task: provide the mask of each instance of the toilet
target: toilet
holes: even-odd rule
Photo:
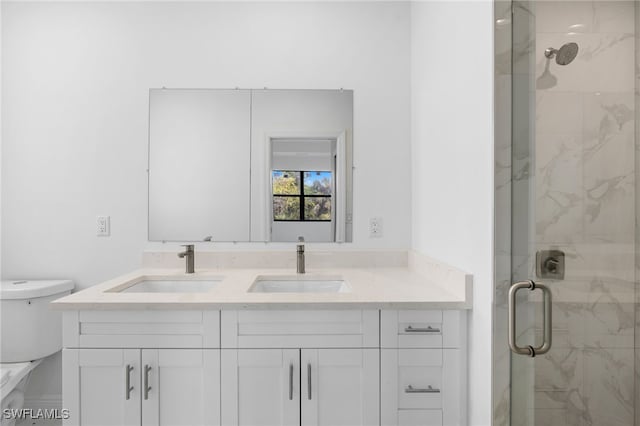
[[[23,408],[24,396],[30,374],[42,359],[62,349],[62,322],[61,313],[53,310],[49,306],[50,302],[71,293],[74,285],[70,280],[4,280],[0,282],[0,378],[1,414],[7,410]],[[16,420],[0,414],[0,426],[13,426]]]

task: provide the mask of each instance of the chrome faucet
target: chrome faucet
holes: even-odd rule
[[[194,245],[190,244],[191,245],[182,245],[186,250],[177,254],[179,258],[186,258],[186,273],[191,274],[195,272],[195,256]]]
[[[305,272],[305,254],[304,237],[300,236],[298,237],[297,252],[297,273],[300,274],[304,274]]]

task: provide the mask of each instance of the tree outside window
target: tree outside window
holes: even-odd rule
[[[331,221],[332,195],[332,171],[307,171],[273,170],[272,176],[273,217],[275,221]]]

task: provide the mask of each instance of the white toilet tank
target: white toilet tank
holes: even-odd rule
[[[22,362],[39,359],[59,351],[62,346],[62,319],[61,312],[52,310],[48,303],[70,293],[74,286],[73,282],[68,280],[10,280],[0,282],[0,334],[2,341],[0,347],[0,363]]]

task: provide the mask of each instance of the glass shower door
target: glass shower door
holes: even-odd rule
[[[618,426],[636,425],[636,252],[637,158],[636,115],[636,1],[537,1],[512,3],[511,135],[510,254],[511,283],[508,310],[511,314],[510,398],[509,421],[511,425],[560,426]]]

